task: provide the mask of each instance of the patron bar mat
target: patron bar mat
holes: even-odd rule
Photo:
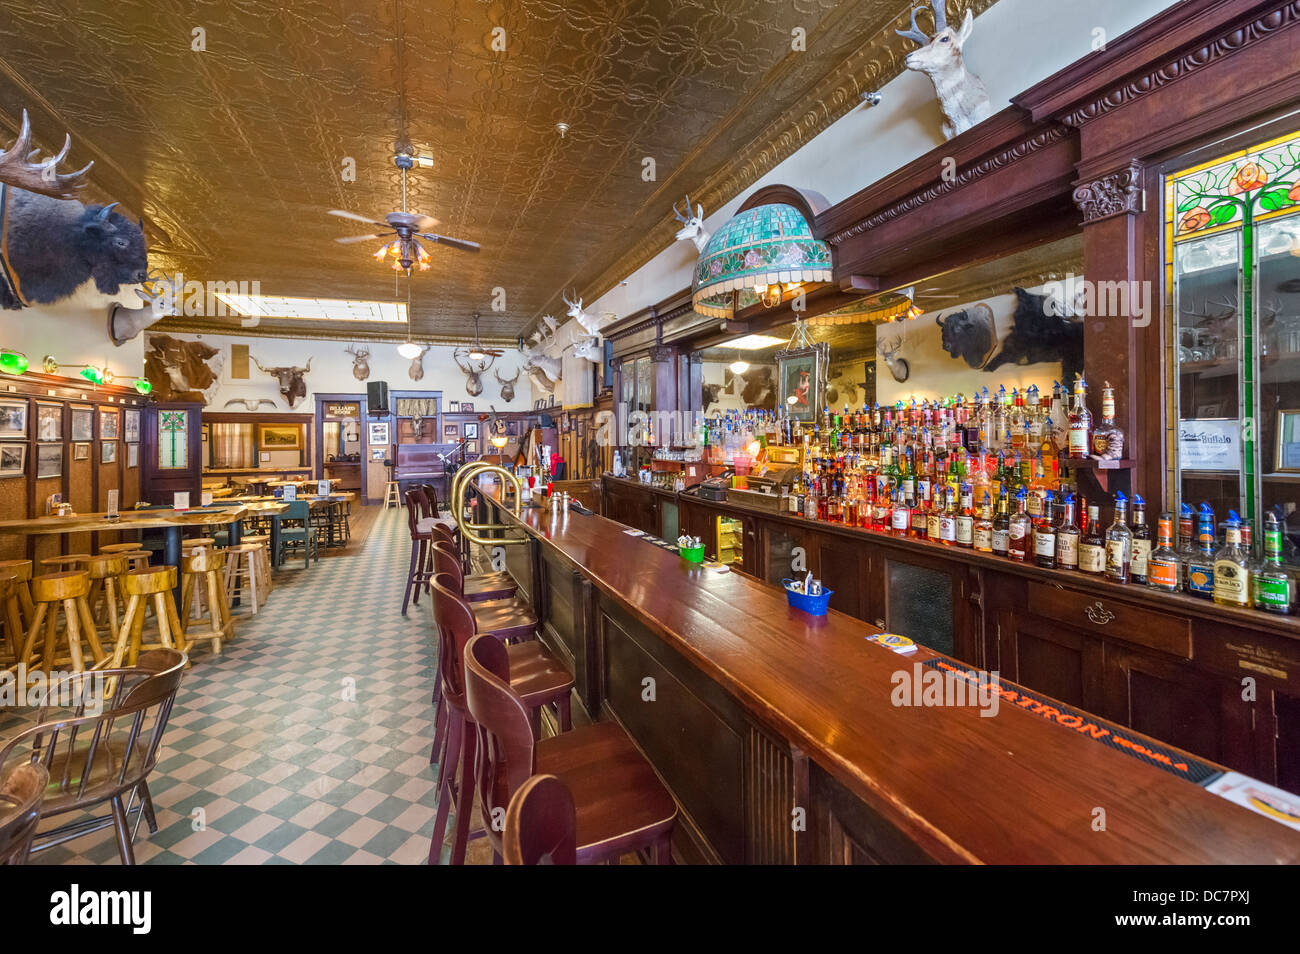
[[[1218,769],[1175,750],[1135,735],[1125,728],[1026,689],[1000,680],[989,688],[998,693],[1003,704],[1010,704],[1041,717],[1065,730],[1072,731],[1184,779],[1203,785],[1217,778],[1222,774]],[[976,670],[965,667],[945,658],[934,658],[924,662],[924,667],[945,671],[972,684],[979,684],[981,674]],[[982,674],[987,682],[990,674]]]

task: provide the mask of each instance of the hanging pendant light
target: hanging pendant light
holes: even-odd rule
[[[412,317],[411,305],[410,274],[408,268],[407,273],[408,282],[407,311],[406,315],[408,328],[407,340],[396,348],[401,357],[408,359],[414,359],[419,356],[422,350],[420,346],[414,343],[411,339]]]

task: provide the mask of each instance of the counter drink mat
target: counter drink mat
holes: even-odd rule
[[[999,706],[1015,706],[1055,724],[1062,731],[1072,732],[1204,787],[1223,775],[1221,771],[1185,754],[1138,736],[1123,727],[1011,683],[999,679],[996,685],[1000,697]],[[922,663],[927,668],[945,671],[974,685],[978,685],[980,673],[947,658],[933,658]]]

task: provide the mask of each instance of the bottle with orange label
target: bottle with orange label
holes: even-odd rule
[[[1159,517],[1157,533],[1157,547],[1148,554],[1146,561],[1146,582],[1149,587],[1168,592],[1178,592],[1181,587],[1181,563],[1178,553],[1173,548],[1172,532],[1173,520],[1171,513],[1166,512]]]

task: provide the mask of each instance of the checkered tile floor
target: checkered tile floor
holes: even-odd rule
[[[245,609],[236,610],[237,637],[219,658],[200,648],[178,694],[157,769],[149,781],[160,829],[153,835],[142,823],[134,845],[138,864],[364,864],[425,862],[435,812],[433,767],[427,761],[433,733],[430,697],[434,678],[432,624],[425,599],[403,620],[399,611],[410,549],[404,510],[383,510],[360,553],[320,561],[304,571],[296,559],[276,573],[276,587],[266,607],[255,618]],[[34,864],[120,863],[111,828],[34,855]],[[355,701],[345,700],[345,690],[355,685]]]

